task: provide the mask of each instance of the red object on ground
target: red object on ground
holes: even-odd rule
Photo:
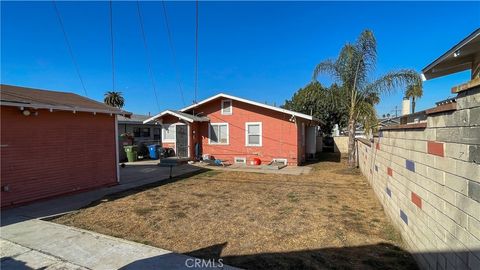
[[[261,159],[259,158],[254,158],[253,161],[254,161],[254,165],[261,165]]]

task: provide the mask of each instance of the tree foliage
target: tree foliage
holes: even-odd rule
[[[104,94],[104,103],[110,106],[118,108],[123,108],[125,102],[122,92],[108,91]]]
[[[406,90],[405,95],[408,98],[412,100],[412,113],[415,113],[416,99],[422,97],[423,95],[423,90],[421,85],[413,84],[415,85],[409,85]]]
[[[338,86],[337,103],[346,108],[348,112],[348,123],[349,143],[348,147],[349,157],[349,166],[355,166],[355,133],[357,123],[363,124],[364,127],[371,127],[375,126],[377,122],[376,113],[374,105],[380,101],[380,94],[391,92],[403,85],[417,85],[421,86],[422,82],[418,73],[412,70],[399,70],[389,72],[372,81],[371,74],[375,69],[377,58],[377,45],[373,32],[365,29],[360,35],[355,43],[351,44],[346,44],[341,50],[337,59],[324,61],[318,64],[314,70],[313,75],[314,82],[320,74],[327,74],[332,76]]]
[[[338,104],[336,95],[338,92],[338,86],[334,84],[328,88],[323,87],[319,82],[311,82],[304,87],[299,89],[292,97],[290,100],[286,100],[283,108],[303,113],[308,115],[312,115],[322,121],[321,126],[322,131],[326,134],[330,134],[335,124],[339,124],[340,127],[345,127],[348,119],[348,112],[345,107]]]

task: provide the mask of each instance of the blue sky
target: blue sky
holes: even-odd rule
[[[313,68],[322,60],[336,57],[343,44],[354,41],[362,30],[367,28],[373,30],[378,42],[378,64],[372,78],[390,70],[408,68],[420,70],[480,26],[480,2],[199,2],[199,77],[198,100],[223,92],[262,102],[280,105],[296,91],[310,81]],[[147,40],[150,51],[160,108],[157,107],[148,72],[145,54],[135,2],[113,2],[116,75],[116,90],[124,93],[127,110],[137,113],[155,113],[159,110],[180,108],[191,103],[193,99],[195,14],[195,2],[166,2],[185,100],[182,100],[169,47],[161,2],[141,2]],[[69,55],[52,3],[48,2],[1,2],[1,83],[72,92],[84,94]],[[90,98],[102,101],[104,92],[111,89],[111,61],[108,2],[57,2],[60,12]],[[425,82],[424,97],[416,104],[419,110],[434,106],[435,101],[450,97],[450,87],[469,80],[469,72],[465,72]],[[402,103],[402,88],[397,93],[384,96],[377,108],[379,115],[390,112]],[[328,77],[319,77],[324,85],[332,83]]]

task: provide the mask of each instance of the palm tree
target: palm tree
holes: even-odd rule
[[[104,94],[104,103],[110,106],[118,108],[123,108],[124,104],[125,101],[123,95],[122,97],[122,92],[108,91]]]
[[[415,85],[409,85],[405,93],[405,97],[406,97],[412,100],[412,113],[414,113],[415,112],[416,98],[419,98],[423,96],[423,90],[421,85],[413,84]]]
[[[319,75],[325,73],[331,75],[340,86],[335,99],[340,105],[346,106],[348,113],[348,134],[349,138],[348,149],[348,163],[350,167],[355,167],[355,132],[357,123],[363,124],[364,127],[373,126],[376,120],[376,111],[374,105],[380,101],[379,97],[383,93],[392,91],[401,85],[421,85],[422,82],[418,73],[412,70],[401,70],[389,72],[375,80],[369,81],[369,74],[374,71],[375,67],[377,54],[376,49],[377,45],[373,33],[368,30],[364,30],[360,35],[357,41],[353,44],[346,44],[341,50],[337,59],[324,61],[318,64],[313,73],[313,79],[316,80]]]

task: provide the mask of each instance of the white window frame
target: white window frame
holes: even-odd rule
[[[223,123],[209,123],[208,126],[208,144],[211,145],[229,145],[229,134],[230,136],[229,131],[229,123],[221,122]],[[227,141],[226,143],[222,143],[218,142],[219,143],[213,142],[211,140],[211,130],[213,125],[226,125],[227,127]],[[220,133],[220,130],[219,131]]]
[[[176,141],[176,124],[162,124],[161,136],[162,142],[171,143],[175,143]],[[170,127],[171,126],[175,127],[173,135],[174,136],[173,139],[166,139],[165,136],[165,130],[168,130]]]
[[[221,115],[232,115],[233,113],[233,103],[231,99],[223,99],[221,102]],[[230,104],[230,112],[224,112],[225,107],[224,104],[225,102],[229,102]]]
[[[245,165],[247,164],[247,160],[246,157],[234,157],[234,163],[237,164],[245,164]],[[237,160],[242,160],[242,162],[237,162]]]
[[[263,133],[262,122],[246,122],[245,125],[245,145],[251,147],[261,147],[263,144],[263,139],[262,141]],[[248,135],[249,137],[248,130],[248,126],[251,125],[259,125],[259,144],[250,144],[248,140]]]

